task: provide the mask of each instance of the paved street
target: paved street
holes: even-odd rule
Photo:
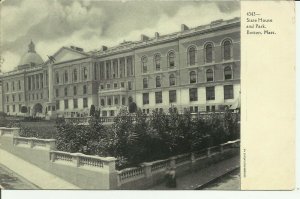
[[[4,166],[0,164],[0,183],[1,189],[38,189],[38,187],[34,185],[15,173]]]
[[[191,173],[187,175],[178,177],[177,180],[177,187],[174,189],[181,190],[191,190],[196,189],[201,186],[205,185],[211,182],[215,179],[239,167],[240,161],[240,160],[239,156],[235,156],[235,157],[222,161],[209,167],[193,173]],[[161,183],[161,184],[155,186],[149,189],[154,190],[166,190],[168,189],[173,190],[170,188],[166,188],[165,183]],[[234,180],[236,181],[232,181],[230,186],[229,186],[231,190],[238,190],[240,184],[239,180]],[[220,189],[223,187],[213,186],[209,189]]]

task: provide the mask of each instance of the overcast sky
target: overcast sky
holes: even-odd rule
[[[141,2],[111,1],[67,0],[7,0],[2,3],[0,14],[1,14],[1,55],[4,60],[1,69],[4,72],[11,70],[18,65],[20,58],[28,49],[28,45],[31,39],[36,43],[36,50],[45,61],[48,55],[52,55],[62,46],[68,46],[73,45],[81,47],[86,51],[97,49],[102,45],[111,46],[116,45],[124,40],[140,40],[140,34],[145,34],[152,37],[155,31],[164,34],[175,32],[180,30],[180,25],[183,23],[191,27],[195,27],[219,19],[228,19],[236,17],[240,17],[240,5],[238,1],[226,2],[217,1],[213,2],[196,1],[167,1],[161,2],[155,1]]]

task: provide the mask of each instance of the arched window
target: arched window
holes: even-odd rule
[[[195,71],[191,71],[190,74],[190,83],[196,83],[196,72]]]
[[[195,65],[196,61],[196,48],[193,46],[189,48],[188,51],[188,62],[190,66],[191,64],[191,66]]]
[[[213,45],[210,43],[206,45],[205,48],[205,59],[206,63],[211,63],[213,59]]]
[[[73,81],[76,82],[77,80],[77,69],[74,69],[73,72]]]
[[[157,76],[156,79],[156,87],[161,87],[161,80],[160,76]]]
[[[175,75],[173,74],[172,73],[169,77],[169,82],[170,86],[174,86],[176,83],[175,79]]]
[[[228,60],[231,59],[231,51],[232,45],[230,40],[227,40],[223,42],[223,56],[224,60]]]
[[[213,70],[212,69],[208,69],[206,72],[206,76],[207,82],[213,81],[214,77],[213,79]]]
[[[68,71],[65,71],[64,76],[65,83],[69,82],[68,81]]]
[[[232,79],[232,71],[230,66],[228,66],[224,68],[224,79],[227,80]]]
[[[160,70],[160,66],[161,58],[160,54],[156,54],[154,57],[155,70],[156,69],[158,72]]]
[[[170,69],[173,69],[175,66],[175,55],[173,51],[169,53],[168,56],[168,65]]]
[[[142,71],[143,73],[147,73],[147,60],[148,62],[147,57],[142,57],[141,62],[142,60]]]
[[[149,79],[145,78],[143,80],[143,86],[144,90],[146,88],[148,88],[148,80]]]
[[[57,71],[55,74],[56,83],[59,84],[59,75]]]

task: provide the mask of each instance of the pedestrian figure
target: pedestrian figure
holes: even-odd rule
[[[176,188],[177,187],[176,176],[176,172],[174,167],[172,167],[169,173],[170,177],[170,187],[172,188]]]

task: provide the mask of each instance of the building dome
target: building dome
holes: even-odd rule
[[[40,55],[36,53],[35,48],[35,46],[33,42],[31,41],[29,45],[28,46],[28,52],[23,55],[20,61],[19,65],[26,65],[28,64],[32,66],[37,65],[44,63],[44,62]]]

